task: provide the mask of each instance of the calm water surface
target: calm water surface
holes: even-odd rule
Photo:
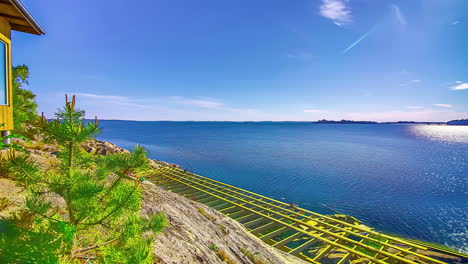
[[[129,150],[136,144],[141,144],[149,150],[151,158],[176,163],[193,172],[249,190],[288,202],[294,202],[302,207],[322,213],[333,213],[323,205],[345,214],[351,215],[381,231],[438,243],[468,251],[468,191],[466,186],[468,178],[468,126],[406,125],[346,125],[295,123],[243,123],[221,122],[158,122],[102,121],[103,133],[99,139],[109,141]]]

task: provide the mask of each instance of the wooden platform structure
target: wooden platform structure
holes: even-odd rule
[[[443,248],[434,249],[423,244],[383,234],[375,231],[368,227],[353,221],[351,217],[346,218],[334,216],[323,215],[229,185],[173,167],[161,167],[148,180],[163,188],[209,206],[239,222],[250,232],[260,239],[274,247],[312,263],[400,263],[440,263],[447,263],[420,253],[429,249],[461,256],[462,259],[467,257],[456,252],[448,251]]]

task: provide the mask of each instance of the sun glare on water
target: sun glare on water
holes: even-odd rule
[[[425,137],[431,140],[437,141],[452,142],[468,143],[468,126],[460,126],[438,125],[420,125],[416,126],[411,126],[411,132],[419,136]]]

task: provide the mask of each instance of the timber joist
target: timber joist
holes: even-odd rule
[[[366,226],[355,223],[349,223],[331,216],[323,215],[251,192],[173,167],[161,167],[148,179],[163,188],[209,206],[239,222],[249,231],[267,244],[312,263],[319,263],[323,262],[332,263],[435,263],[442,264],[446,262],[421,254],[420,251],[429,250],[427,246],[377,232]]]

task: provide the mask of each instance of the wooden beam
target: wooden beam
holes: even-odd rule
[[[28,33],[36,34],[36,33],[31,27],[19,24],[14,23],[10,23],[11,28],[14,30],[22,31]]]
[[[17,16],[12,15],[4,13],[0,13],[0,16],[3,17],[11,19],[21,20],[27,22],[23,17]]]

